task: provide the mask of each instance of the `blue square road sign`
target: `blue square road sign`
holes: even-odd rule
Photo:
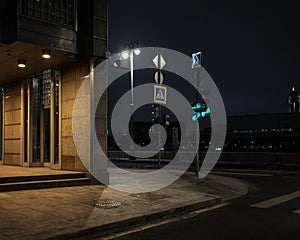
[[[192,54],[192,68],[194,68],[202,65],[202,52],[199,52]]]
[[[159,85],[154,85],[154,103],[163,104],[167,104],[167,87]]]

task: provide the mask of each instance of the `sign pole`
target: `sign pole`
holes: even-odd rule
[[[195,160],[196,168],[196,173],[195,171],[196,176],[198,176],[200,171],[199,163],[200,161],[199,146],[199,142],[197,147],[196,145],[197,152],[196,155],[196,162]],[[199,76],[198,69],[196,69],[196,87],[198,90],[198,78]],[[196,131],[196,141],[195,141],[196,143],[199,138],[200,140],[200,128],[199,131]],[[199,98],[199,94],[197,89],[196,91],[196,102],[198,102]],[[198,125],[198,120],[197,123]]]
[[[161,60],[159,56],[158,61],[158,83],[161,84]],[[161,166],[161,150],[160,148],[158,155],[158,167],[160,170]],[[158,120],[159,118],[159,124],[161,124],[161,104],[159,104],[159,115]],[[159,130],[158,139],[159,137],[158,143],[160,147],[161,144],[161,130]]]
[[[199,99],[199,94],[198,90],[199,86],[199,80],[200,76],[199,73],[199,69],[198,67],[202,66],[202,52],[198,52],[193,54],[192,55],[192,68],[195,68],[195,74],[196,74],[195,78],[196,96],[196,103],[200,102]],[[195,172],[196,176],[198,176],[200,171],[200,157],[199,148],[199,144],[198,142],[198,146],[195,146],[197,150],[195,162],[196,167],[195,168]],[[196,137],[196,141],[195,141],[196,143],[199,138],[200,140],[200,128],[198,132],[197,130],[195,136]],[[199,124],[198,120],[197,119],[197,124]]]
[[[153,62],[157,69],[157,71],[154,76],[155,80],[155,81],[158,85],[154,85],[154,103],[158,103],[159,104],[158,109],[159,109],[158,114],[158,124],[161,124],[162,118],[161,119],[162,113],[161,115],[162,111],[161,104],[166,104],[167,102],[167,87],[163,86],[162,87],[163,79],[162,68],[167,64],[161,54],[158,54],[153,60]],[[159,149],[159,151],[157,155],[158,168],[161,168],[161,150],[163,149]],[[158,141],[159,147],[161,144],[161,130],[159,130],[158,135]]]

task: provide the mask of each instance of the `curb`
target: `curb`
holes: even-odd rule
[[[163,219],[166,219],[174,217],[178,217],[193,211],[211,207],[218,204],[222,203],[222,198],[214,198],[209,200],[208,200],[167,210],[146,215],[142,216],[135,217],[112,223],[86,229],[71,233],[64,234],[48,238],[48,240],[76,240],[91,239],[94,237],[98,238],[107,236],[111,234],[128,230],[145,224],[151,222]]]

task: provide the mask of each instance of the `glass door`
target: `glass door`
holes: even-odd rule
[[[41,147],[41,151],[42,159],[41,159],[44,166],[50,166],[51,158],[51,104],[51,87],[52,71],[53,70],[49,69],[45,71],[44,70],[41,76],[41,104],[40,109],[41,107],[41,116],[42,120],[41,129],[41,140],[42,138]]]
[[[53,120],[52,119],[53,125],[53,132],[52,130],[53,136],[53,161],[54,165],[58,168],[60,168],[60,159],[59,161],[60,151],[60,117],[59,119],[60,113],[60,108],[59,104],[60,96],[60,77],[61,79],[60,71],[54,68],[53,72],[52,91],[53,92],[52,97],[52,105],[51,105]]]
[[[24,88],[28,87],[29,93],[25,97],[29,97],[29,109],[28,114],[26,114],[27,110],[24,109],[25,114],[24,115],[25,122],[30,123],[25,125],[24,133],[25,131],[28,135],[28,144],[25,139],[24,148],[24,155],[28,151],[29,166],[43,166],[59,168],[59,100],[59,92],[60,72],[57,70],[53,70],[49,69],[37,75],[29,80],[28,84],[24,84]]]
[[[50,164],[50,152],[51,154],[50,145],[50,127],[51,129],[50,122],[50,108],[47,108],[42,110],[43,114],[43,139],[42,143],[43,161],[44,165],[46,164]]]
[[[29,123],[30,121],[30,126],[31,140],[29,145],[31,148],[31,165],[37,166],[41,165],[41,140],[40,136],[41,134],[41,110],[40,91],[40,87],[41,81],[40,77],[35,77],[31,79],[30,86],[30,118]]]

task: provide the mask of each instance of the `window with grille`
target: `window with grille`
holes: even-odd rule
[[[45,106],[43,107],[50,105],[51,100],[51,69],[44,71],[42,75],[42,89],[41,96],[42,104]]]
[[[34,18],[50,23],[65,27],[72,29],[75,29],[75,0],[22,0],[22,14],[26,16]]]

